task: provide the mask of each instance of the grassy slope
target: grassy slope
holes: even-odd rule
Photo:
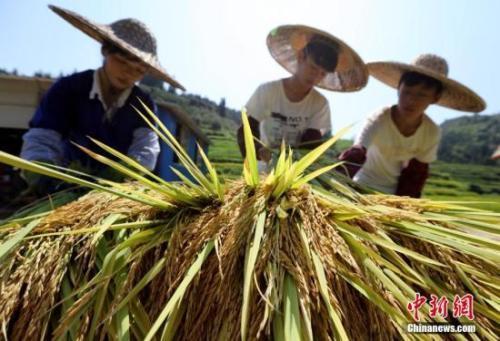
[[[491,166],[467,164],[455,164],[438,161],[432,164],[431,169],[431,176],[424,191],[424,196],[440,200],[483,201],[480,207],[493,210],[500,212],[500,167],[496,166]]]
[[[432,164],[431,169],[431,176],[424,190],[424,197],[440,200],[467,201],[481,201],[480,207],[500,212],[500,167],[495,166],[491,166],[464,164],[453,164],[442,162],[437,162]],[[230,132],[218,131],[220,132],[212,132],[207,134],[211,141],[209,152],[209,157],[216,165],[219,173],[231,178],[241,175],[241,167],[242,161],[234,134]],[[346,145],[342,140],[338,143]]]

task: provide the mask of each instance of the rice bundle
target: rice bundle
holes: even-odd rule
[[[343,133],[338,134],[297,161],[292,161],[292,153],[283,147],[275,168],[268,176],[259,176],[253,142],[246,115],[242,114],[247,152],[242,179],[222,184],[203,151],[199,149],[208,173],[204,174],[189,158],[175,139],[151,112],[142,117],[177,154],[192,177],[179,174],[183,182],[167,183],[127,157],[96,141],[107,152],[118,158],[121,163],[87,150],[90,155],[133,179],[121,184],[103,180],[86,178],[0,153],[0,161],[92,188],[91,192],[67,205],[46,213],[9,220],[0,227],[0,323],[4,337],[11,340],[57,338],[69,339],[208,340],[352,340],[439,339],[448,336],[439,334],[425,335],[406,333],[406,324],[413,322],[413,315],[406,307],[418,294],[445,297],[451,302],[455,296],[473,294],[475,319],[452,316],[453,306],[449,306],[449,316],[429,317],[429,304],[420,311],[421,322],[475,323],[477,334],[467,334],[467,338],[496,340],[498,333],[500,285],[499,268],[499,214],[448,203],[383,195],[362,195],[326,173],[339,164],[320,168],[310,173],[305,172]],[[322,177],[323,187],[307,184],[317,177]],[[465,340],[465,335],[453,334]]]

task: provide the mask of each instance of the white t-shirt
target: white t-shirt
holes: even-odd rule
[[[287,144],[294,146],[299,144],[302,136],[306,129],[315,129],[320,131],[323,135],[331,130],[330,109],[327,99],[314,88],[308,93],[304,99],[299,102],[291,102],[287,97],[284,90],[282,80],[277,80],[260,85],[249,100],[246,106],[248,115],[254,118],[260,122],[260,139],[267,145],[272,148],[276,148],[280,146],[283,138]]]
[[[367,147],[367,160],[355,176],[354,181],[373,188],[382,192],[392,194],[396,191],[399,177],[403,168],[407,166],[409,161],[414,158],[421,162],[429,163],[436,160],[438,147],[441,135],[440,128],[424,113],[422,122],[413,135],[406,137],[400,133],[391,116],[391,107],[385,107],[368,118],[367,122],[354,143]]]

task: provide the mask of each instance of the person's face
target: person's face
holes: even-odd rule
[[[118,90],[124,90],[133,86],[138,81],[143,78],[148,70],[148,66],[138,59],[137,59],[132,56],[119,53],[111,53],[105,52],[104,55],[105,59],[104,64],[104,69],[111,85]]]
[[[435,103],[439,100],[439,96],[437,93],[435,88],[431,87],[425,87],[424,84],[417,84],[412,86],[402,83],[398,90],[398,108],[400,112],[409,117],[415,117],[423,114],[429,105]]]
[[[312,88],[321,82],[328,73],[325,69],[315,63],[311,57],[307,56],[301,51],[299,55],[296,76],[301,82],[305,86]]]

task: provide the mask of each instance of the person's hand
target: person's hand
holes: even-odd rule
[[[261,146],[258,150],[257,154],[257,158],[258,160],[263,161],[267,163],[271,160],[272,156],[272,151],[267,148],[263,146]]]
[[[28,191],[38,196],[44,196],[53,192],[57,191],[58,186],[61,182],[60,180],[56,179],[40,174],[24,170],[22,170],[21,173],[22,178],[24,179],[28,186]]]
[[[115,169],[111,167],[105,167],[97,173],[97,176],[103,179],[115,182],[119,182],[120,183],[125,181],[127,177],[122,173]]]
[[[366,152],[367,154],[366,148],[360,145],[354,145],[341,153],[338,158],[342,161],[345,161],[346,163],[340,167],[335,168],[338,172],[350,177],[352,179],[366,161]]]
[[[339,156],[339,160],[346,161],[358,164],[363,164],[366,160],[366,148],[360,145],[354,145],[341,153]]]

